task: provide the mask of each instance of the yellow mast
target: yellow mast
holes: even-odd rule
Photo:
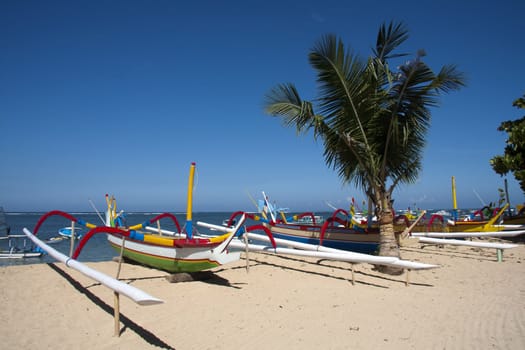
[[[193,228],[192,221],[192,199],[193,187],[193,183],[195,168],[195,162],[191,162],[190,170],[188,182],[187,204],[186,223],[186,233],[187,237],[191,239],[192,237],[192,232]]]
[[[452,195],[453,203],[454,219],[457,220],[457,208],[456,191],[455,178],[456,177],[452,176]]]

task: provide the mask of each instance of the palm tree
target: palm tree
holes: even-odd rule
[[[309,62],[316,71],[319,88],[318,97],[312,101],[303,100],[292,83],[279,84],[266,95],[265,108],[270,115],[282,117],[285,126],[295,126],[299,134],[312,131],[315,139],[320,138],[324,145],[324,157],[327,165],[337,171],[344,183],[352,182],[366,193],[375,206],[379,220],[381,237],[379,255],[399,257],[399,248],[394,236],[392,201],[392,194],[397,185],[414,183],[422,167],[422,155],[425,144],[425,137],[430,126],[431,116],[429,108],[437,106],[440,93],[458,89],[465,84],[463,76],[453,65],[445,65],[436,75],[423,61],[424,53],[421,49],[415,57],[393,70],[388,63],[393,59],[405,56],[394,52],[409,36],[403,23],[391,23],[380,27],[375,48],[368,59],[364,60],[346,50],[341,40],[332,35],[327,35],[319,40],[309,54]],[[382,267],[381,271],[394,274],[401,271]]]

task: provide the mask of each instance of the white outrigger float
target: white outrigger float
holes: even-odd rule
[[[78,271],[90,278],[97,281],[116,292],[129,298],[139,305],[152,305],[160,303],[163,303],[163,301],[148,294],[139,289],[118,280],[91,268],[86,265],[59,252],[39,239],[26,228],[23,229],[26,236],[35,244],[55,259],[63,263],[68,267]]]
[[[400,259],[395,257],[385,257],[359,253],[316,245],[298,242],[290,240],[274,238],[272,246],[255,244],[249,243],[238,239],[231,242],[229,246],[248,251],[256,251],[277,254],[311,257],[339,261],[351,262],[352,284],[355,284],[354,264],[363,263],[368,263],[374,265],[380,265],[393,266],[405,269],[407,271],[406,286],[409,282],[410,270],[426,270],[441,267],[438,265],[429,264]],[[251,239],[259,241],[271,242],[270,235],[263,235],[250,232],[245,232],[244,234],[247,239]],[[200,222],[196,225],[219,231],[228,232],[232,228]],[[280,245],[284,247],[275,247],[273,243]]]

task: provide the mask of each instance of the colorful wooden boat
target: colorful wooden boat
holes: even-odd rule
[[[411,232],[468,232],[472,233],[477,232],[494,232],[514,230],[519,229],[519,226],[514,225],[500,224],[498,223],[508,207],[508,204],[507,204],[501,208],[494,209],[493,214],[490,218],[487,219],[482,215],[475,216],[475,219],[465,220],[445,219],[442,215],[433,214],[428,221],[416,226]],[[404,225],[406,226],[410,224],[408,221]],[[398,217],[398,219],[403,219],[402,217]],[[401,222],[401,228],[403,225]]]
[[[379,245],[379,229],[357,228],[349,226],[347,221],[335,215],[325,220],[321,225],[316,222],[315,215],[309,212],[286,217],[281,213],[277,213],[273,208],[267,197],[263,192],[263,200],[260,215],[251,214],[240,211],[233,213],[229,220],[229,224],[235,221],[237,216],[244,215],[249,219],[263,223],[261,224],[248,227],[247,230],[253,232],[258,230],[262,230],[276,238],[319,246],[323,246],[341,250],[363,253],[375,253]],[[301,223],[297,222],[303,217],[310,217],[313,219],[306,221],[309,223]],[[281,214],[281,218],[277,217]]]
[[[122,248],[124,257],[144,265],[174,273],[179,272],[194,272],[214,268],[240,259],[240,252],[231,252],[226,248],[245,220],[241,219],[236,227],[226,234],[218,237],[203,238],[195,237],[194,238],[161,236],[153,233],[141,233],[131,230],[126,234],[119,230],[108,232],[108,242],[118,253]]]
[[[503,207],[494,209],[491,217],[487,221],[483,215],[477,215],[468,220],[460,220],[448,219],[444,216],[439,214],[433,214],[428,218],[420,220],[416,225],[412,225],[414,221],[402,214],[397,216],[394,221],[394,228],[395,232],[399,233],[403,232],[406,228],[411,227],[411,232],[456,232],[460,233],[491,232],[495,232],[522,229],[519,225],[499,224],[501,217],[508,207],[508,204]],[[363,229],[370,228],[365,220],[357,220],[343,210],[339,209],[349,218],[346,220],[351,221],[351,227]],[[375,228],[379,227],[375,221],[371,227]]]
[[[517,225],[521,226],[520,229],[525,229],[525,205],[516,205],[517,214],[516,212],[514,215],[504,215],[502,218],[502,224],[507,225]]]
[[[41,217],[34,230],[35,236],[44,220],[53,215],[60,215],[80,225],[90,229],[79,242],[71,258],[76,259],[86,244],[93,235],[101,233],[106,233],[110,245],[124,257],[150,267],[175,273],[180,272],[194,272],[216,267],[240,259],[240,253],[231,251],[227,247],[244,223],[245,217],[241,217],[236,226],[223,235],[212,237],[204,237],[194,232],[192,222],[192,201],[193,179],[195,168],[195,163],[191,163],[188,186],[188,199],[186,219],[186,223],[182,231],[175,215],[168,213],[163,213],[143,223],[131,226],[123,226],[121,212],[117,213],[116,200],[106,195],[106,199],[108,207],[106,214],[106,226],[98,227],[78,219],[67,213],[59,211],[52,211]],[[172,219],[177,229],[179,234],[170,236],[160,233],[151,233],[142,230],[164,218]]]
[[[379,230],[367,231],[358,231],[352,228],[337,226],[330,226],[335,221],[327,220],[322,226],[316,225],[284,224],[280,224],[268,225],[270,231],[274,237],[304,243],[315,245],[328,247],[347,251],[365,253],[369,254],[377,251],[379,243]]]

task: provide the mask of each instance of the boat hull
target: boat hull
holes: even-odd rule
[[[4,251],[0,251],[0,259],[14,259],[33,258],[37,258],[42,257],[43,253],[41,252],[16,252]]]
[[[79,228],[73,229],[72,227],[64,227],[58,230],[58,234],[63,237],[70,238],[72,238],[71,237],[73,230],[75,231],[75,239],[81,239],[83,235],[79,234],[80,230]]]
[[[322,246],[343,250],[368,254],[377,252],[379,244],[379,233],[362,233],[355,230],[334,227],[327,229],[322,241]],[[316,245],[320,245],[320,237],[321,227],[317,226],[295,225],[276,225],[271,227],[271,232],[275,238],[290,240],[297,242]]]
[[[127,238],[124,243],[123,253],[123,257],[147,266],[173,273],[188,272],[193,272],[210,269],[214,268],[226,263],[235,261],[240,258],[240,253],[224,251],[225,252],[215,252],[214,249],[218,245],[208,246],[184,247],[177,247],[161,246],[142,242]],[[116,235],[108,234],[108,240],[111,246],[120,254],[122,243],[122,237]]]
[[[521,216],[508,217],[504,217],[502,222],[503,222],[504,225],[520,225],[524,226],[525,224],[525,215],[519,215]]]

